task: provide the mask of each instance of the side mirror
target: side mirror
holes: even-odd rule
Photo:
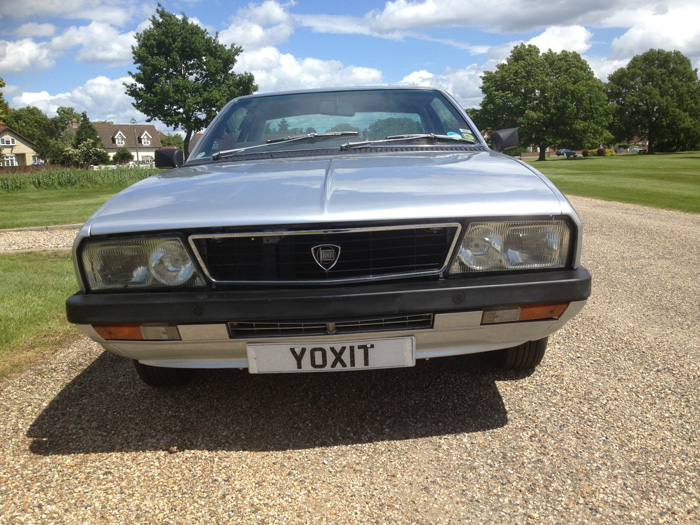
[[[519,138],[517,128],[508,128],[502,130],[494,131],[491,136],[492,149],[499,152],[515,147],[519,146]]]
[[[159,148],[155,150],[155,166],[158,168],[162,168],[169,169],[178,167],[184,163],[184,152],[178,148]]]

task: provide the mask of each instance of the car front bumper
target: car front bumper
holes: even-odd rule
[[[591,276],[583,267],[576,270],[467,278],[428,282],[400,282],[353,286],[225,291],[221,290],[145,293],[76,294],[67,300],[67,319],[110,352],[156,366],[207,368],[248,367],[246,348],[247,343],[279,342],[281,337],[232,338],[227,323],[245,321],[332,321],[341,319],[428,313],[433,317],[432,327],[408,330],[317,335],[297,335],[284,337],[283,341],[292,343],[313,341],[321,344],[341,341],[399,337],[415,337],[416,359],[498,350],[543,338],[555,332],[583,308],[591,292]],[[105,340],[95,331],[94,326],[130,323],[166,323],[178,327],[180,340],[135,341]],[[483,311],[488,309],[521,305],[560,302],[571,303],[558,319],[482,324]]]

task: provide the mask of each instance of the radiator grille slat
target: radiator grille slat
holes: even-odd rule
[[[309,283],[366,280],[437,273],[444,269],[460,228],[459,223],[376,229],[364,229],[299,232],[194,235],[190,237],[190,242],[207,274],[214,282],[231,283]],[[338,248],[337,262],[328,269],[317,262],[312,253],[315,247],[328,245]]]

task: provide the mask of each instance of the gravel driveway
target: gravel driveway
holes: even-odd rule
[[[105,353],[86,339],[56,351],[52,359],[0,385],[0,523],[86,522],[117,523],[243,522],[247,523],[348,522],[612,523],[700,522],[700,306],[700,216],[581,198],[571,199],[585,223],[583,262],[593,275],[593,295],[584,312],[551,339],[549,352],[535,374],[520,377],[494,371],[478,356],[420,362],[414,369],[306,376],[252,376],[240,371],[205,371],[187,388],[171,392],[155,391],[139,383],[131,363]]]

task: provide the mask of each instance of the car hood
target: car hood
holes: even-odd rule
[[[186,166],[150,177],[124,190],[101,207],[86,223],[83,235],[97,235],[131,231],[171,230],[214,227],[266,226],[291,224],[338,223],[385,220],[440,219],[513,215],[556,215],[573,212],[565,198],[544,176],[520,161],[489,151],[452,153],[413,153],[389,154],[359,153],[348,155],[244,161]]]

